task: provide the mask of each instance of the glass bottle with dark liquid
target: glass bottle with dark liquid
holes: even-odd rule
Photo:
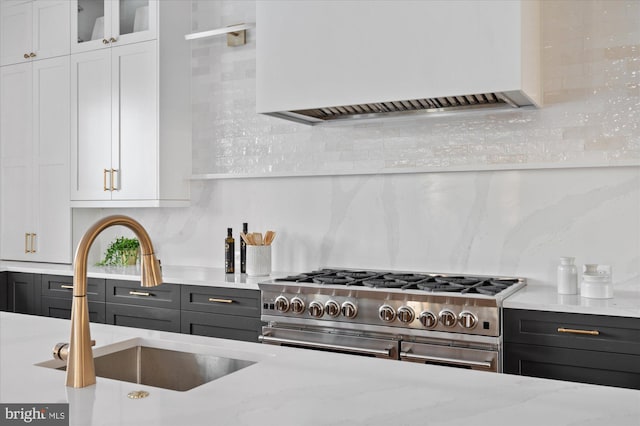
[[[241,237],[240,242],[240,261],[241,273],[246,273],[246,242]],[[248,225],[247,223],[243,223],[243,230],[242,232],[246,235],[248,232]]]
[[[235,273],[235,241],[232,235],[232,228],[227,228],[227,236],[225,240],[225,273]]]

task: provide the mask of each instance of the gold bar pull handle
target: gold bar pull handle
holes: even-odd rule
[[[221,303],[225,303],[230,304],[235,302],[231,299],[210,298],[209,298],[208,301],[210,302]]]
[[[29,233],[25,233],[25,241],[24,243],[25,253],[30,253],[30,250],[28,246],[29,244]]]
[[[103,191],[108,191],[109,189],[107,186],[107,173],[110,171],[107,169],[103,169]]]
[[[139,296],[143,296],[148,297],[152,295],[148,292],[134,291],[129,291],[129,294],[132,295]]]
[[[118,189],[118,181],[116,173],[118,173],[118,169],[112,169],[110,170],[111,176],[111,191],[117,191]]]
[[[64,289],[68,289],[72,290],[73,289],[73,285],[61,285],[60,288]]]
[[[590,335],[597,336],[601,333],[597,330],[588,330],[574,329],[559,327],[557,330],[558,333],[578,334],[581,335]]]
[[[36,244],[36,236],[38,236],[34,233],[31,233],[30,236],[30,243],[31,248],[30,253],[36,253],[36,248],[35,250]]]

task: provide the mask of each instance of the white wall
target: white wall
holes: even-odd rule
[[[309,127],[255,114],[255,43],[250,31],[248,46],[227,48],[224,37],[193,42],[194,173],[298,172],[325,171],[344,173],[375,168],[388,171],[410,167],[460,166],[476,171],[378,175],[270,178],[193,181],[191,207],[183,209],[126,209],[117,211],[136,217],[148,228],[164,264],[222,267],[225,230],[231,225],[237,235],[243,221],[249,222],[250,230],[277,230],[273,256],[275,270],[300,271],[325,266],[515,275],[527,277],[531,283],[554,283],[558,256],[576,256],[577,263],[608,263],[613,265],[616,286],[640,289],[640,71],[640,2],[595,1],[543,2],[543,43],[545,107],[539,111],[390,123],[371,122],[348,127]],[[255,3],[250,1],[193,1],[194,29],[202,30],[253,20]],[[74,241],[94,218],[116,212],[112,210],[75,210],[74,215]],[[478,171],[493,165],[517,170]]]

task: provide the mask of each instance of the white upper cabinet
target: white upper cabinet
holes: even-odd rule
[[[140,42],[157,38],[158,10],[158,0],[72,0],[71,5],[71,51],[75,53],[118,46],[124,44]]]
[[[127,44],[111,43],[109,48],[71,54],[71,207],[147,207],[188,205],[191,164],[190,46],[183,36],[190,31],[190,3],[180,0],[164,0],[150,3],[157,7],[156,21],[151,27],[157,28],[157,39]]]
[[[0,192],[0,221],[3,225],[0,237],[0,254],[2,259],[62,263],[71,263],[71,215],[69,194],[69,56],[65,56],[29,63],[0,67],[0,157],[1,161]]]
[[[4,1],[0,7],[0,66],[70,54],[69,33],[69,9],[70,4],[68,0],[35,0],[31,1]]]

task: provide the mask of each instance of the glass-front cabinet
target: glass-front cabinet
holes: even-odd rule
[[[154,39],[157,37],[157,18],[158,0],[74,0],[71,6],[71,52],[75,53],[104,48]]]

